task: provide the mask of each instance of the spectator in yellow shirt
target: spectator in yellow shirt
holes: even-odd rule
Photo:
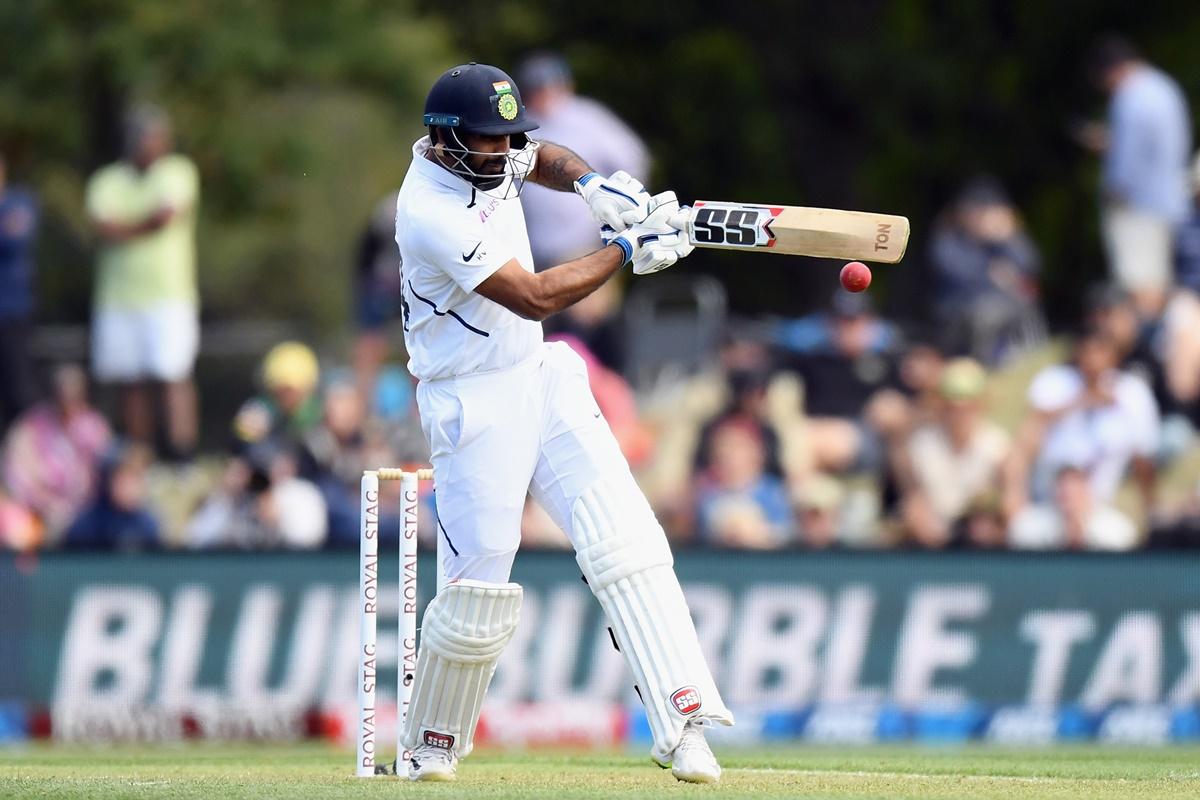
[[[155,386],[162,386],[165,409],[166,438],[173,456],[186,458],[195,448],[198,424],[192,372],[199,345],[198,296],[195,273],[195,225],[199,184],[196,166],[185,156],[172,152],[173,140],[169,119],[160,109],[141,106],[127,118],[125,158],[98,170],[89,181],[86,194],[87,212],[100,239],[92,325],[92,368],[98,381],[119,385],[123,431],[132,440],[148,443],[156,436]]]

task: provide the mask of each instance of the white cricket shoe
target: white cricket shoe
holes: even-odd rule
[[[443,782],[456,780],[457,756],[449,749],[431,745],[421,744],[414,749],[409,759],[408,778],[412,781],[434,781]]]
[[[693,783],[717,783],[720,779],[722,770],[705,739],[701,724],[689,721],[685,726],[679,743],[671,755],[671,772],[678,780]]]

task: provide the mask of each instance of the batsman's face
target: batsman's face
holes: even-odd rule
[[[500,175],[505,172],[507,155],[509,151],[510,141],[508,134],[502,135],[463,134],[462,139],[468,150],[474,153],[467,158],[467,165],[476,173],[480,175]]]

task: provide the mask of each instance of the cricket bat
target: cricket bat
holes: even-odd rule
[[[908,218],[902,216],[831,209],[710,201],[695,201],[685,229],[692,244],[698,247],[891,263],[899,262],[905,252],[910,230]]]

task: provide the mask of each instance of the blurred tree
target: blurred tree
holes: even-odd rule
[[[1082,57],[1098,32],[1122,31],[1182,82],[1200,113],[1200,17],[1188,2],[1111,0],[982,0],[976,3],[888,0],[651,3],[635,0],[582,3],[565,0],[342,0],[254,0],[24,0],[0,4],[0,146],[11,152],[15,173],[38,186],[49,208],[42,265],[45,315],[80,320],[86,313],[91,260],[80,208],[82,185],[91,169],[117,155],[119,113],[130,99],[157,99],[175,115],[181,144],[200,164],[204,181],[200,275],[208,316],[278,316],[313,322],[328,334],[345,322],[349,259],[354,236],[376,198],[402,178],[427,86],[448,65],[472,58],[509,67],[527,50],[554,46],[571,58],[580,90],[611,105],[650,142],[657,160],[657,185],[669,185],[686,198],[729,198],[905,212],[914,222],[914,237],[903,265],[875,271],[880,292],[901,312],[920,307],[925,233],[963,178],[984,169],[1008,183],[1046,255],[1048,304],[1069,316],[1078,304],[1080,282],[1103,275],[1096,229],[1095,161],[1076,147],[1066,131],[1077,116],[1098,114],[1104,105],[1083,81]],[[736,310],[794,313],[822,304],[837,272],[790,260],[698,252],[682,268],[723,277]]]
[[[454,58],[441,22],[417,16],[406,0],[344,0],[334,5],[316,0],[174,0],[168,3],[139,0],[29,0],[0,4],[0,146],[10,152],[16,172],[41,190],[50,218],[41,265],[43,318],[80,320],[88,313],[91,262],[81,193],[90,171],[120,155],[120,118],[129,101],[153,100],[173,114],[180,147],[199,163],[203,179],[200,242],[200,278],[206,317],[280,317],[306,322],[328,334],[346,320],[353,241],[377,199],[401,181],[409,159],[409,144],[420,132],[419,109],[429,82]]]
[[[926,231],[962,181],[979,170],[997,174],[1010,186],[1046,255],[1047,304],[1070,315],[1078,308],[1081,281],[1102,277],[1095,191],[1096,161],[1073,144],[1067,131],[1077,116],[1101,114],[1104,102],[1086,83],[1083,60],[1092,40],[1102,32],[1122,31],[1183,83],[1200,115],[1200,18],[1191,2],[1111,0],[991,0],[969,3],[916,0],[851,0],[835,3],[770,0],[736,3],[714,0],[659,4],[630,0],[580,4],[563,0],[460,0],[447,19],[459,47],[473,58],[511,67],[528,49],[550,46],[565,52],[574,66],[579,90],[611,105],[651,142],[658,164],[656,185],[674,187],[683,198],[735,199],[867,209],[907,214],[915,232],[903,265],[876,270],[877,286],[899,315],[920,307]],[[836,283],[836,264],[824,270],[795,262],[699,251],[682,268],[722,276],[737,310],[795,312],[823,304]],[[444,7],[432,0],[420,0],[430,13]]]

